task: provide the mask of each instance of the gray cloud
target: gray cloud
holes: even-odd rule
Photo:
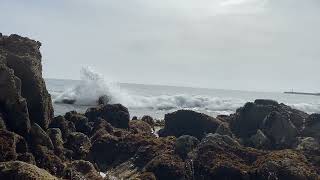
[[[320,60],[320,2],[316,0],[301,1],[297,0],[169,0],[154,1],[146,0],[110,0],[106,1],[100,0],[39,1],[34,0],[26,2],[5,0],[0,6],[0,23],[1,31],[6,34],[17,33],[37,39],[43,43],[44,73],[45,77],[66,78],[78,79],[81,66],[89,65],[107,76],[122,82],[164,84],[250,90],[281,91],[292,89],[310,91],[320,91],[320,78],[319,74]]]

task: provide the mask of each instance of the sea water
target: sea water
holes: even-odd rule
[[[157,119],[163,119],[165,114],[181,109],[188,109],[207,114],[214,117],[221,114],[226,115],[233,113],[247,102],[253,101],[256,99],[272,99],[308,113],[320,113],[320,96],[297,95],[291,94],[286,94],[279,92],[259,92],[245,91],[210,89],[185,87],[163,86],[155,85],[135,84],[119,83],[115,81],[111,81],[107,79],[100,74],[88,68],[84,68],[81,72],[81,80],[46,79],[47,88],[52,97],[55,115],[62,115],[69,111],[74,110],[81,112],[85,112],[87,108],[95,106],[99,97],[105,95],[109,97],[111,103],[120,103],[129,108],[130,115],[140,117],[144,115],[150,115]],[[65,104],[61,103],[63,99],[75,100],[75,104]]]

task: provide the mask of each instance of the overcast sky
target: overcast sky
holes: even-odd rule
[[[292,89],[302,91],[320,91],[320,0],[314,0],[27,0],[1,0],[0,11],[0,31],[4,34],[16,33],[33,38],[42,42],[43,66],[45,78],[58,78],[79,79],[79,72],[82,66],[90,66],[107,77],[122,82],[174,85],[228,89],[271,91],[283,91]]]

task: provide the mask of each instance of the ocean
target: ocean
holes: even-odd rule
[[[256,99],[272,99],[308,113],[320,113],[320,96],[297,95],[291,94],[286,94],[279,92],[257,92],[230,90],[213,89],[182,87],[138,84],[119,83],[107,79],[100,74],[90,69],[86,68],[81,71],[81,80],[45,79],[48,90],[52,97],[55,115],[62,115],[70,111],[75,110],[78,112],[85,112],[87,108],[94,106],[99,96],[106,95],[110,98],[110,103],[120,103],[128,107],[131,117],[135,116],[140,117],[144,115],[149,115],[157,119],[164,119],[165,114],[181,109],[188,109],[207,114],[214,117],[221,114],[228,115],[235,112],[237,108],[241,107],[247,102],[253,101]],[[63,104],[62,99],[75,100],[75,104]]]

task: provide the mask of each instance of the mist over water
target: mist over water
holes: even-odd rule
[[[309,113],[320,112],[320,97],[314,96],[310,96],[294,95],[279,93],[253,92],[228,90],[206,89],[183,87],[144,85],[140,84],[129,84],[119,83],[113,80],[107,78],[92,69],[88,67],[81,70],[80,81],[68,80],[58,80],[50,79],[46,80],[48,88],[53,98],[55,111],[55,115],[59,115],[74,109],[80,112],[84,112],[88,107],[95,106],[99,97],[104,95],[108,96],[110,103],[120,103],[128,107],[130,112],[131,116],[142,116],[147,114],[159,119],[163,119],[165,114],[180,109],[189,109],[207,114],[212,116],[216,116],[220,114],[229,114],[235,112],[237,108],[243,106],[246,102],[261,98],[268,99],[273,99]],[[61,103],[63,99],[75,100],[75,104],[71,105]]]

